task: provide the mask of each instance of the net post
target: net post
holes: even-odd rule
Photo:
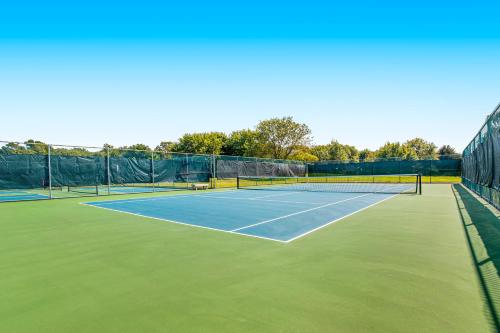
[[[237,179],[237,189],[240,189],[240,177],[238,174]]]
[[[51,166],[51,146],[49,143],[48,148],[48,166],[49,180],[48,178],[49,184],[49,199],[52,199],[52,183]]]
[[[422,175],[421,174],[419,178],[420,178],[419,184],[420,188],[420,195],[422,195]]]
[[[151,170],[152,176],[151,174],[152,186],[152,191],[155,192],[155,176],[154,159],[154,152],[152,149],[151,154]]]
[[[422,193],[422,174],[418,174],[417,178],[418,194],[421,195]]]
[[[110,175],[110,149],[111,148],[107,147],[107,166],[107,187],[108,195],[112,194],[111,193],[110,186],[111,186]]]

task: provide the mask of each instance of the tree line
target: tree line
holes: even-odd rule
[[[313,145],[311,130],[306,124],[295,122],[292,117],[274,118],[261,121],[252,129],[235,130],[228,135],[221,132],[186,133],[175,142],[169,141],[162,142],[153,150],[165,153],[175,152],[240,156],[297,160],[311,162],[330,160],[349,161],[372,161],[378,159],[389,159],[393,158],[413,160],[426,159],[436,159],[456,154],[455,149],[448,145],[444,145],[438,149],[435,144],[420,138],[410,139],[402,143],[398,142],[387,142],[377,150],[371,150],[367,149],[359,150],[355,147],[347,144],[342,144],[336,140],[324,145]],[[23,145],[8,143],[2,147],[2,152],[19,153],[47,153],[48,146],[40,141],[29,140]],[[145,144],[137,144],[130,146],[115,147],[106,143],[103,150],[96,154],[103,154],[109,150],[111,154],[123,156],[127,154],[125,150],[139,150],[149,152],[153,149]],[[75,148],[61,147],[54,150],[54,154],[75,155],[96,155],[83,148]]]
[[[183,152],[205,154],[212,154],[298,160],[311,162],[328,160],[353,161],[397,158],[413,160],[426,159],[437,159],[441,156],[456,155],[455,149],[449,145],[444,145],[438,149],[436,145],[421,138],[414,138],[402,143],[398,142],[388,142],[376,150],[363,149],[359,151],[356,147],[333,140],[329,144],[321,145],[312,145],[311,129],[305,124],[295,122],[291,116],[260,121],[254,129],[247,129],[234,131],[228,135],[220,132],[186,133],[176,142],[163,142],[155,149],[167,152]]]

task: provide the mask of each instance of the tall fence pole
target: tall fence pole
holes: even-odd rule
[[[432,158],[429,162],[429,183],[432,183]]]
[[[111,188],[110,190],[111,185],[110,168],[110,149],[111,148],[107,147],[107,185],[108,195],[112,194],[111,193]]]
[[[398,167],[399,179],[399,183],[401,183],[401,172],[402,168],[401,165],[402,161],[400,159],[398,162]]]
[[[241,161],[241,164],[240,161],[239,156],[236,157],[237,167],[237,179],[241,174],[241,169],[242,165],[240,165],[244,163],[244,161]]]
[[[151,154],[151,168],[152,176],[151,174],[152,186],[153,192],[155,192],[155,175],[154,158],[154,151],[152,151]]]
[[[189,154],[186,154],[186,188],[189,189]]]
[[[51,162],[51,145],[48,145],[48,163],[49,183],[49,199],[52,199],[52,187]]]
[[[211,177],[212,181],[211,187],[214,188],[216,188],[216,178],[217,180],[216,171],[216,159],[215,154],[212,154],[212,173]]]

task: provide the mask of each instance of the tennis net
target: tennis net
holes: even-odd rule
[[[91,195],[98,195],[99,191],[98,190],[98,185],[88,185],[76,186],[68,185],[68,192],[84,194]]]
[[[416,194],[421,194],[421,175],[417,174],[398,174],[394,175],[368,175],[325,176],[305,177],[254,177],[245,176],[237,178],[237,189],[262,190],[295,191],[324,192],[379,193],[399,194],[401,193]]]

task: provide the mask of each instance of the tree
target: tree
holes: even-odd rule
[[[456,150],[452,147],[449,145],[444,145],[438,149],[438,154],[441,155],[451,155],[456,154]]]
[[[290,154],[289,159],[298,161],[313,162],[319,161],[319,158],[311,153],[307,151],[301,150],[296,150]]]
[[[368,149],[364,149],[359,152],[359,159],[363,161],[373,161],[376,157],[375,152],[372,151]]]
[[[345,149],[345,147],[337,141],[332,141],[329,146],[330,146],[329,151],[329,159],[332,160],[346,161],[349,160],[349,151]]]
[[[404,145],[407,147],[409,151],[414,152],[410,155],[416,155],[418,159],[436,159],[436,146],[433,142],[428,142],[421,138],[415,138],[405,142]]]
[[[295,147],[303,145],[309,145],[311,140],[311,131],[307,125],[295,122],[292,117],[285,117],[281,118],[273,118],[268,120],[264,120],[259,123],[256,128],[261,145],[266,149],[273,158],[280,159],[287,159],[293,151]]]
[[[30,139],[31,140],[29,140],[25,142],[27,149],[36,154],[47,154],[48,152],[48,145],[42,142],[43,141],[38,141]]]
[[[223,153],[228,155],[239,156],[251,156],[253,157],[260,156],[262,150],[259,144],[259,136],[257,132],[249,129],[244,129],[246,130],[241,130],[232,132],[224,143],[223,149]]]
[[[151,151],[151,148],[148,146],[144,144],[133,144],[135,145],[121,147],[124,149],[136,150],[145,151]]]
[[[116,150],[113,145],[106,143],[103,145],[103,149],[98,153],[102,156],[107,156],[109,151],[109,156],[111,157],[115,157],[119,156],[119,154]]]
[[[87,156],[101,156],[101,152],[93,152],[83,147],[54,147],[50,150],[52,155],[67,156],[78,156],[82,157]]]
[[[329,149],[330,151],[330,145],[316,145],[318,146],[314,146],[310,149],[310,153],[314,155],[320,160],[328,160],[330,156]]]
[[[124,146],[117,149],[114,149],[115,153],[121,156],[129,158],[132,157],[147,159],[151,159],[151,153],[152,151],[150,147],[144,144],[133,144],[135,145],[128,146]]]
[[[311,148],[307,146],[297,146],[295,150],[290,154],[289,159],[293,160],[309,162],[313,162],[320,161],[318,157],[311,153]]]
[[[1,150],[2,154],[32,154],[33,152],[27,150],[26,147],[14,142],[10,142],[2,146]]]
[[[218,132],[206,132],[204,133],[199,133],[185,134],[180,138],[178,143],[176,146],[176,150],[180,152],[203,154],[221,154],[224,144],[228,137],[224,133]]]
[[[355,161],[359,160],[359,151],[353,146],[348,145],[344,145],[335,140],[333,140],[329,145],[329,155],[328,159],[333,160],[347,161],[350,160]]]
[[[159,151],[163,153],[175,152],[177,149],[177,143],[170,141],[162,141],[155,149],[155,151]]]
[[[348,159],[352,161],[358,161],[359,159],[359,152],[356,147],[348,145],[344,145],[344,149],[345,149],[348,155]]]
[[[415,152],[411,150],[409,150],[408,146],[402,144],[398,142],[390,143],[392,142],[387,142],[375,152],[377,158],[388,158],[413,159],[417,159],[417,156]]]

